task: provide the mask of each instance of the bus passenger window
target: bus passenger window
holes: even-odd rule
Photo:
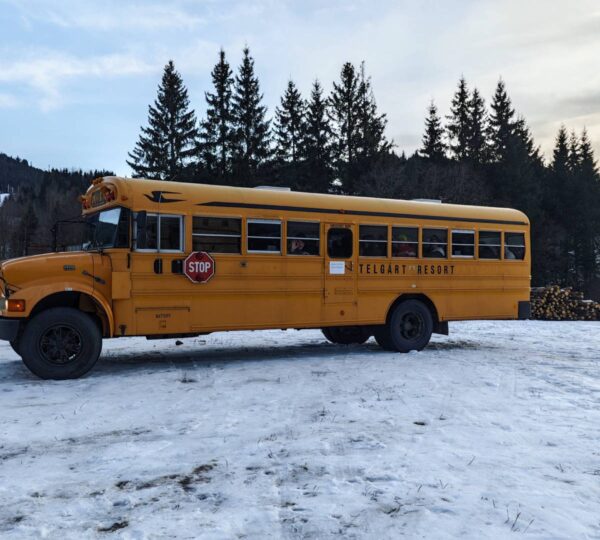
[[[359,256],[382,257],[387,257],[388,231],[387,226],[367,225],[360,225],[359,230]]]
[[[446,229],[423,229],[423,257],[428,258],[447,258],[447,251],[448,233]]]
[[[525,238],[524,233],[514,233],[504,232],[504,259],[523,260],[525,257]]]
[[[287,253],[290,255],[319,255],[320,229],[319,223],[309,222],[296,222],[288,221],[287,226]]]
[[[145,238],[146,242],[143,248],[138,248],[137,243],[138,233],[140,236],[144,232],[137,230],[138,225],[137,220],[134,220],[134,226],[136,242],[135,249],[141,251],[164,251],[168,252],[183,251],[183,216],[156,214],[147,214],[145,229]]]
[[[392,257],[409,258],[416,258],[418,255],[418,227],[392,227]]]
[[[193,251],[205,251],[213,253],[226,253],[241,254],[241,219],[237,218],[221,217],[201,217],[195,216],[193,219],[193,229],[192,233]]]
[[[352,231],[350,229],[340,228],[331,228],[328,232],[327,243],[328,257],[335,259],[346,259],[352,257],[353,247],[352,243],[353,239]]]
[[[182,220],[181,216],[170,216],[160,215],[160,251],[183,251],[182,242],[182,229],[181,224]]]
[[[158,246],[157,247],[158,229],[158,216],[155,214],[148,214],[146,222],[146,245],[145,249],[152,250],[156,250]]]
[[[501,258],[501,233],[498,231],[479,231],[479,244],[478,253],[480,259],[495,259],[497,260]]]
[[[460,258],[474,258],[475,233],[474,230],[452,230],[452,256]]]
[[[281,253],[281,222],[278,220],[271,220],[249,219],[247,222],[247,246],[249,252],[262,253]]]

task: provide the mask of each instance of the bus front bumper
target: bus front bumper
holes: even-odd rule
[[[18,334],[20,324],[20,320],[14,319],[0,318],[0,340],[13,341],[15,340]]]

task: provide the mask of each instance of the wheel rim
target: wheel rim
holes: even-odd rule
[[[64,365],[72,362],[76,360],[80,354],[82,349],[82,340],[81,335],[78,330],[71,326],[63,324],[59,324],[48,328],[42,335],[39,344],[39,348],[42,355],[47,362],[56,365]]]
[[[400,322],[400,332],[403,338],[407,340],[412,341],[419,339],[423,334],[425,323],[423,318],[419,313],[411,312],[403,315]]]

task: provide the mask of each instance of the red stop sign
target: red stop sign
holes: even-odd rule
[[[194,283],[204,283],[208,282],[215,272],[215,260],[206,252],[201,251],[197,252],[193,252],[184,260],[184,274]]]

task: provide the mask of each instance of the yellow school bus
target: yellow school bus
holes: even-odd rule
[[[408,201],[293,192],[279,189],[243,188],[112,177],[97,178],[82,197],[82,217],[59,225],[56,252],[4,261],[0,267],[0,339],[8,340],[32,372],[43,378],[73,378],[85,374],[99,358],[103,337],[144,336],[150,339],[190,336],[230,330],[322,328],[326,338],[336,344],[364,343],[372,335],[384,349],[402,352],[424,349],[433,333],[448,333],[448,321],[482,319],[513,319],[529,317],[530,279],[529,220],[523,213],[512,209],[443,204],[435,201]],[[82,229],[81,240],[60,248],[60,234],[75,227]]]

